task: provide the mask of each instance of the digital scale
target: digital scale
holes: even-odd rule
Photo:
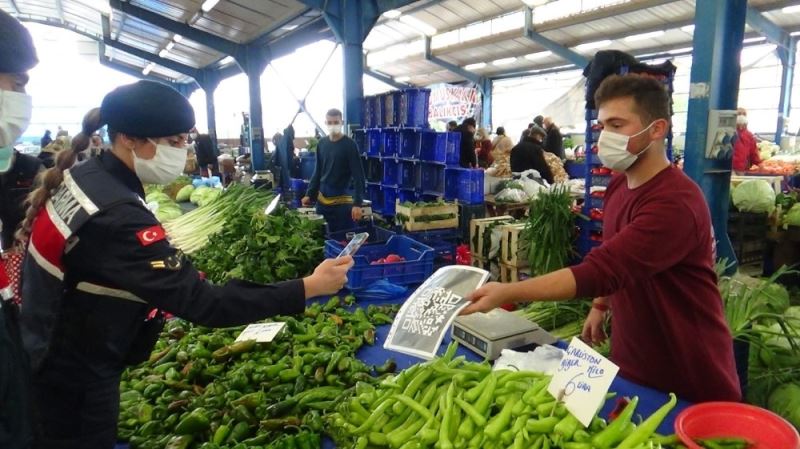
[[[491,360],[497,359],[503,349],[512,349],[533,344],[537,345],[554,344],[557,340],[553,336],[533,322],[514,313],[499,308],[486,313],[475,313],[470,315],[458,316],[453,323],[451,332],[452,338],[473,351]]]

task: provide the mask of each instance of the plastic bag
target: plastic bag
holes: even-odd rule
[[[384,279],[371,283],[369,287],[363,290],[358,290],[358,299],[365,301],[390,301],[405,298],[408,292],[408,288],[404,286],[394,284]]]
[[[526,194],[527,194],[529,201],[537,198],[540,192],[547,189],[547,182],[541,178],[541,176],[539,172],[535,170],[529,170],[520,174],[520,181]]]
[[[523,203],[528,202],[528,197],[527,193],[523,190],[512,188],[505,188],[495,196],[495,200],[502,202]]]
[[[495,361],[493,371],[502,370],[527,371],[540,372],[549,375],[554,374],[558,368],[565,351],[551,345],[544,345],[537,347],[534,351],[522,352],[507,349],[501,350],[501,356]]]

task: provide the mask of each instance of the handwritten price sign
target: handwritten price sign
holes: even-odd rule
[[[563,396],[563,401],[568,409],[584,426],[588,426],[602,403],[611,383],[620,369],[614,364],[577,338],[573,338],[561,362],[548,387],[548,391],[555,397]]]

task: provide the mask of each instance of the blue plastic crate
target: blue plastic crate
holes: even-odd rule
[[[590,181],[591,181],[590,186],[608,186],[612,178],[612,175],[591,175]]]
[[[377,96],[369,96],[364,99],[364,124],[365,128],[379,127],[380,125],[379,115],[380,109],[378,105],[379,101]]]
[[[392,283],[402,285],[421,284],[432,274],[434,262],[434,250],[430,247],[405,236],[395,234],[384,244],[368,244],[361,247],[354,256],[355,265],[347,272],[348,279],[347,288],[354,290],[362,289],[379,280],[386,280]],[[345,246],[334,240],[328,240],[325,244],[325,256],[329,258],[337,256]],[[384,258],[390,254],[395,254],[406,259],[402,262],[371,265],[374,261]]]
[[[421,137],[420,159],[424,162],[443,164],[446,164],[447,145],[448,133],[431,131],[423,131]]]
[[[366,151],[367,155],[372,156],[377,156],[381,153],[381,149],[383,144],[383,135],[382,130],[378,129],[367,129],[365,138],[366,146]]]
[[[381,155],[385,157],[392,157],[396,156],[399,150],[401,142],[401,135],[398,130],[388,129],[382,130],[382,138]]]
[[[365,160],[365,174],[367,182],[378,183],[382,181],[384,173],[383,172],[383,164],[380,158],[374,157],[367,157]]]
[[[435,202],[443,198],[442,194],[437,195],[431,194],[424,194],[424,193],[420,196],[420,200],[426,202]]]
[[[300,153],[300,172],[302,179],[310,179],[313,175],[314,171],[316,167],[316,152],[308,152],[306,153]]]
[[[447,135],[446,148],[445,163],[450,166],[458,166],[460,162],[460,153],[461,133],[457,132],[448,132]]]
[[[431,89],[408,88],[402,90],[400,99],[401,103],[399,110],[400,115],[399,120],[401,126],[422,127],[428,127],[429,102]]]
[[[384,196],[380,185],[368,184],[367,187],[367,194],[372,206],[373,211],[380,211],[383,209],[384,201]]]
[[[586,174],[586,164],[572,161],[567,161],[565,165],[565,169],[570,179],[577,179],[584,178]]]
[[[595,197],[590,195],[587,202],[590,209],[591,208],[603,208],[604,201],[604,197]]]
[[[421,189],[424,194],[441,196],[444,195],[445,189],[445,167],[441,165],[428,163],[423,163],[421,166]]]
[[[355,234],[365,232],[370,233],[366,244],[379,243],[385,243],[393,236],[397,234],[393,231],[369,224],[371,225],[358,227],[351,229],[326,234],[326,240],[333,240],[346,245],[352,238]]]
[[[380,208],[380,213],[385,216],[394,216],[396,213],[396,201],[399,197],[400,189],[396,187],[383,185],[381,188],[383,195],[383,202],[381,210]]]
[[[400,114],[402,99],[402,91],[392,91],[381,95],[382,111],[383,117],[382,126],[387,127],[391,127],[400,126],[401,119]]]
[[[399,165],[398,185],[402,188],[407,189],[413,189],[418,187],[420,164],[415,161],[400,160],[398,165]]]
[[[444,188],[445,186],[444,196],[445,200],[450,201],[457,200],[459,195],[460,179],[460,168],[451,168],[447,167],[444,174],[445,181]]]
[[[368,149],[366,135],[366,130],[362,129],[358,129],[353,131],[352,137],[357,146],[360,155],[366,155]]]
[[[395,187],[399,185],[399,161],[392,159],[382,159],[383,169],[383,173],[382,184]]]
[[[484,171],[480,169],[462,169],[459,182],[459,191],[458,200],[463,203],[468,204],[480,204],[484,203]]]
[[[302,179],[291,178],[290,183],[290,188],[293,192],[301,194],[305,194],[308,186],[308,182]]]
[[[401,204],[407,201],[410,202],[415,203],[420,200],[420,196],[418,192],[414,190],[401,189],[398,194],[398,198]]]
[[[407,232],[403,234],[417,241],[433,248],[435,255],[434,264],[437,269],[443,266],[455,264],[456,247],[459,240],[459,236],[455,229],[447,229],[443,230],[436,230],[412,232]]]
[[[400,147],[398,153],[398,157],[406,159],[420,159],[420,151],[423,131],[419,129],[400,129],[401,138]]]

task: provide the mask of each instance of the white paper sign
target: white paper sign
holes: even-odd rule
[[[588,426],[600,407],[609,388],[619,369],[618,367],[576,337],[571,342],[561,362],[548,387],[548,392],[556,398],[563,392],[562,400],[567,408],[584,426]]]
[[[268,323],[259,323],[248,325],[235,340],[236,342],[252,340],[261,343],[271,342],[283,329],[285,327],[285,323],[281,322],[272,322]]]

